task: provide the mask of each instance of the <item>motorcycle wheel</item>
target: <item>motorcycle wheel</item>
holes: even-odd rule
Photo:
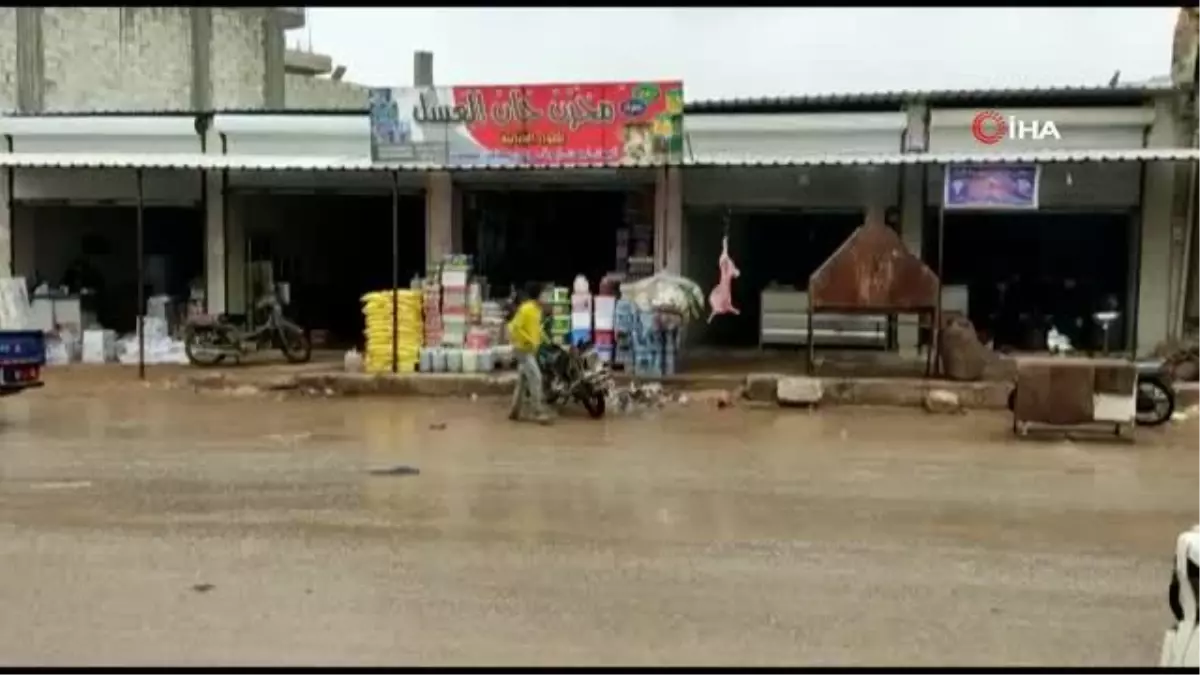
[[[594,419],[599,419],[605,416],[606,410],[606,401],[604,395],[599,392],[592,392],[582,398],[582,403],[589,416]]]
[[[311,343],[305,331],[295,324],[285,323],[279,327],[279,340],[280,348],[286,360],[290,363],[297,364],[310,362],[312,351]]]
[[[1170,420],[1174,412],[1175,404],[1175,397],[1172,388],[1160,378],[1139,378],[1137,385],[1137,411],[1135,419],[1136,423],[1141,426],[1158,426]],[[1149,409],[1143,412],[1142,407],[1148,403]]]
[[[226,358],[225,354],[216,343],[219,339],[219,334],[216,329],[209,327],[199,327],[189,326],[185,328],[184,343],[185,356],[192,365],[203,367],[210,367],[220,365]]]

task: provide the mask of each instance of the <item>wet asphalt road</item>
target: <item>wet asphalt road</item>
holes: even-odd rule
[[[1142,434],[1135,446],[1060,440],[1013,442],[1001,414],[936,417],[900,410],[841,409],[813,413],[713,408],[701,403],[647,417],[565,419],[552,429],[506,423],[500,402],[236,398],[132,387],[106,397],[44,392],[0,400],[0,659],[8,664],[446,664],[1143,665],[1155,663],[1168,615],[1165,593],[1175,534],[1198,520],[1196,421]],[[417,467],[420,475],[375,475],[396,464]]]

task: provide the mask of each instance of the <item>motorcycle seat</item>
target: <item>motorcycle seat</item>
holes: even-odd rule
[[[1151,359],[1140,359],[1135,362],[1135,366],[1136,372],[1140,375],[1144,375],[1157,374],[1163,372],[1165,368],[1165,360],[1156,358]]]

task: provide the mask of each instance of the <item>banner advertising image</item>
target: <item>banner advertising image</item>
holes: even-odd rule
[[[529,165],[644,164],[672,162],[681,159],[683,146],[683,87],[680,81],[663,82],[469,86],[372,89],[369,93],[373,159],[383,162],[414,162],[450,165]]]

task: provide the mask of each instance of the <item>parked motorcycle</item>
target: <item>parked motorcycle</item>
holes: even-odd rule
[[[606,403],[612,388],[611,370],[588,344],[566,347],[550,343],[543,346],[537,357],[542,373],[544,396],[547,405],[561,407],[572,401],[579,402],[593,419],[602,418],[606,412]]]
[[[1170,420],[1174,412],[1176,403],[1175,392],[1164,360],[1158,359],[1139,360],[1135,365],[1137,370],[1136,409],[1135,423],[1144,426],[1158,426]]]
[[[266,348],[279,347],[288,363],[305,363],[311,359],[311,344],[306,331],[283,315],[283,308],[286,303],[279,289],[266,294],[255,303],[253,328],[247,328],[244,316],[226,315],[194,317],[187,322],[184,336],[185,352],[190,363],[199,366],[218,366],[228,357],[238,360],[247,355]]]

